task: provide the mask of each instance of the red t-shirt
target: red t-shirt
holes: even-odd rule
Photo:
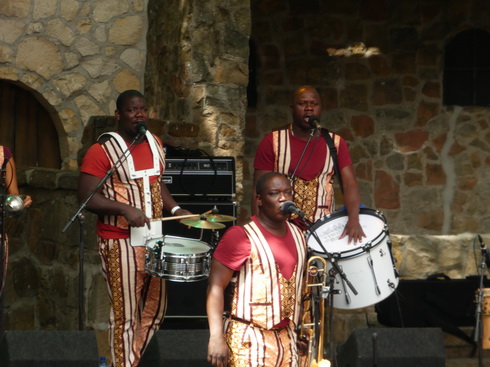
[[[213,255],[215,259],[232,270],[238,271],[249,257],[251,250],[251,243],[242,226],[235,225],[229,228],[225,233],[219,243]],[[273,254],[275,260],[282,274],[286,279],[290,279],[297,264],[298,258],[296,247],[292,233],[288,226],[286,235],[282,236],[277,236],[271,233],[266,229],[262,225],[256,217],[252,215],[251,220],[256,223],[267,241]]]
[[[108,158],[100,143],[96,143],[89,148],[83,159],[80,171],[100,178],[102,179],[112,167]],[[143,142],[134,146],[131,155],[133,159],[136,171],[150,169],[153,167],[153,156],[148,141],[146,140]],[[105,239],[125,238],[129,238],[129,230],[106,224],[105,224],[99,220],[97,222],[97,235]],[[150,183],[153,183],[159,176],[150,176]],[[159,168],[163,170],[163,166]],[[127,143],[128,147],[131,144]]]
[[[318,159],[326,156],[327,145],[323,136],[311,140],[304,154],[300,165],[294,175],[308,181],[315,179],[322,170],[325,163],[324,159]],[[256,152],[254,163],[254,169],[261,170],[273,171],[274,167],[275,157],[273,147],[273,136],[270,132],[261,141]],[[301,140],[290,133],[291,157],[290,172],[287,174],[292,174],[296,166],[306,144],[306,141]],[[339,170],[340,171],[347,166],[352,165],[352,160],[350,156],[348,147],[344,139],[341,136],[339,144],[337,155]]]

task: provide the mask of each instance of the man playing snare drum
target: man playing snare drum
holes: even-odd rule
[[[103,273],[106,280],[111,302],[109,333],[112,358],[112,366],[123,367],[137,366],[141,356],[155,331],[159,328],[164,316],[166,307],[166,293],[165,280],[153,277],[145,273],[145,247],[144,236],[139,240],[134,240],[133,233],[140,233],[150,226],[150,219],[162,217],[163,210],[175,215],[191,214],[178,206],[161,180],[164,169],[164,151],[160,140],[145,129],[149,116],[144,96],[140,92],[128,89],[117,98],[115,116],[118,122],[118,128],[116,133],[103,134],[96,144],[92,145],[85,155],[80,171],[78,194],[79,201],[83,203],[96,188],[107,173],[131,145],[130,156],[117,166],[114,172],[87,204],[87,209],[98,215],[97,230],[99,250],[102,260]]]
[[[325,135],[330,134],[337,151],[337,159],[344,196],[344,202],[348,215],[348,220],[340,239],[348,235],[349,241],[360,242],[365,235],[359,222],[360,190],[352,167],[352,163],[346,143],[340,136],[319,128],[312,123],[312,116],[320,117],[322,108],[320,96],[316,89],[310,86],[302,86],[294,92],[291,108],[293,123],[266,135],[260,143],[256,153],[254,164],[254,184],[265,172],[276,171],[286,174],[290,178],[294,194],[294,203],[301,210],[306,213],[307,218],[314,222],[335,210],[333,183],[333,178],[335,174],[331,153],[326,141]],[[257,209],[252,198],[252,212],[256,213]]]

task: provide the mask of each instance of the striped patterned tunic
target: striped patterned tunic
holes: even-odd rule
[[[334,211],[335,203],[333,185],[334,167],[328,147],[327,147],[325,157],[316,157],[325,161],[322,171],[313,179],[309,181],[301,179],[300,177],[295,177],[292,183],[295,205],[305,213],[309,219],[313,222]],[[273,146],[275,158],[274,167],[274,171],[280,172],[289,176],[295,168],[291,166],[291,145],[294,141],[290,139],[289,128],[273,131]],[[340,136],[329,132],[333,139],[335,146],[339,149],[340,140]]]
[[[295,241],[298,259],[294,272],[290,279],[285,279],[279,271],[272,252],[263,234],[255,223],[251,222],[243,227],[251,243],[251,251],[249,259],[245,262],[240,271],[234,287],[231,315],[265,329],[271,329],[287,318],[298,324],[302,294],[303,277],[306,255],[306,243],[302,232],[294,225],[287,223]]]

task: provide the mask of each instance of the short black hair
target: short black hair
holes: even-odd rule
[[[256,186],[256,194],[262,195],[266,181],[272,178],[272,177],[281,176],[287,178],[287,176],[282,173],[278,172],[268,172],[259,177],[257,181]]]
[[[121,110],[125,102],[128,98],[134,97],[138,97],[145,98],[143,94],[140,92],[136,90],[126,90],[119,95],[116,101],[116,107],[118,111],[122,111]]]

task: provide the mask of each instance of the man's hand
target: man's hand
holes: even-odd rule
[[[129,225],[133,227],[143,227],[146,223],[150,228],[150,220],[145,214],[143,211],[137,208],[131,206],[127,206],[127,208],[125,208],[123,212],[123,216],[127,219]]]
[[[346,224],[344,228],[344,230],[342,234],[339,238],[340,239],[345,238],[343,237],[348,236],[348,241],[349,245],[352,241],[354,245],[358,243],[362,243],[363,239],[363,237],[367,237],[364,232],[360,224],[359,220],[353,220],[349,219]]]
[[[208,355],[207,359],[209,363],[216,367],[227,367],[228,350],[228,346],[225,339],[223,335],[220,335],[216,337],[211,337],[208,346]]]

